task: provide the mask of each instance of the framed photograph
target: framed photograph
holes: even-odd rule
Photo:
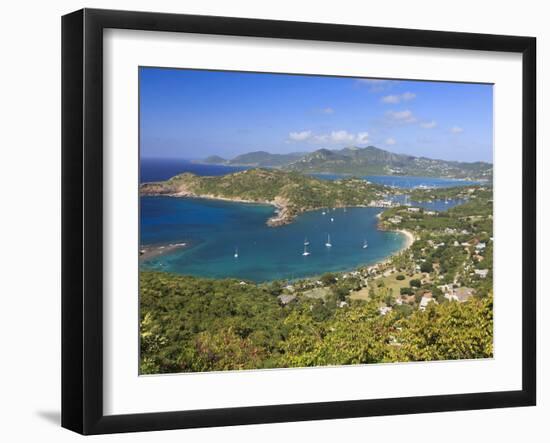
[[[62,426],[83,434],[93,434],[536,405],[535,281],[536,243],[535,38],[251,19],[83,9],[63,17],[62,24],[62,241]]]

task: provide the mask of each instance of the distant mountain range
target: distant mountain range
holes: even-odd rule
[[[264,167],[273,168],[280,168],[286,166],[303,158],[307,153],[274,154],[265,151],[256,151],[254,152],[246,153],[229,160],[223,158],[218,156],[209,156],[200,163],[213,164],[218,164],[238,166]]]
[[[320,149],[310,153],[272,154],[264,151],[258,151],[240,155],[229,160],[214,155],[205,159],[200,163],[242,166],[276,168],[305,173],[325,173],[363,175],[398,175],[455,178],[460,179],[491,180],[493,172],[492,164],[484,162],[463,162],[440,160],[401,154],[397,154],[371,146],[363,148],[350,147],[339,150]]]

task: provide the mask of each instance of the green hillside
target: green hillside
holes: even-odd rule
[[[286,165],[285,169],[308,173],[337,173],[361,175],[399,175],[454,178],[491,179],[492,175],[492,164],[480,162],[470,163],[439,160],[392,153],[372,146],[364,148],[347,148],[340,150],[321,149],[307,155],[298,161]]]
[[[164,182],[142,184],[141,189],[141,195],[167,195],[238,200],[253,202],[275,204],[285,210],[288,217],[287,222],[295,215],[301,212],[309,210],[328,207],[361,206],[369,205],[373,201],[381,198],[391,190],[385,186],[368,183],[363,180],[351,178],[334,181],[323,180],[293,172],[288,172],[272,169],[253,169],[226,175],[210,177],[200,176],[189,173],[180,174]]]

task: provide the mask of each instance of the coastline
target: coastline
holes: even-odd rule
[[[182,242],[178,243],[174,243],[155,245],[149,245],[141,246],[139,250],[139,261],[141,262],[145,261],[168,254],[177,250],[186,248],[190,246],[189,242]]]
[[[142,193],[139,196],[154,197],[191,198],[224,201],[229,202],[250,204],[269,205],[275,207],[275,214],[266,221],[267,226],[274,227],[290,224],[299,215],[308,212],[322,210],[327,207],[314,207],[303,209],[298,209],[290,206],[288,200],[278,196],[273,201],[263,200],[253,200],[236,197],[225,197],[209,194],[197,194],[187,191],[171,193],[152,192]],[[338,205],[334,207],[340,209],[347,208],[373,208],[388,209],[375,204],[357,204],[355,205]]]
[[[378,229],[387,231],[398,232],[405,236],[405,243],[401,249],[389,257],[394,256],[410,248],[416,239],[414,233],[408,230],[404,229],[383,229],[378,223]],[[383,211],[376,215],[376,219],[380,220]]]
[[[410,248],[416,239],[413,233],[410,231],[403,229],[398,229],[400,230],[396,230],[393,232],[398,232],[404,235],[406,239],[404,246],[396,253],[392,255],[395,255],[404,251]]]
[[[151,197],[160,196],[178,198],[192,198],[223,201],[238,203],[252,204],[267,205],[275,207],[275,214],[267,220],[266,224],[271,227],[279,226],[291,223],[297,214],[299,213],[291,214],[289,209],[288,202],[277,197],[275,201],[257,200],[253,200],[234,197],[225,197],[208,194],[199,195],[191,192],[165,193],[155,193],[155,192],[143,194],[140,196],[147,196]]]
[[[409,249],[416,239],[414,233],[405,229],[384,229],[378,224],[377,229],[381,231],[389,231],[398,232],[404,236],[404,242],[398,249],[386,256],[374,262],[359,263],[348,269],[334,271],[339,274],[357,271],[370,266],[385,265],[390,263],[391,259],[396,256]],[[163,244],[147,245],[141,245],[139,259],[140,263],[169,254],[179,249],[187,248],[193,245],[188,241],[183,242]],[[277,213],[268,219],[267,224],[272,227],[271,222],[279,217],[283,220],[287,214],[281,213],[285,207],[279,202],[260,202],[241,199],[206,197],[191,197],[194,198],[202,198],[216,200],[221,200],[239,203],[254,204],[268,204],[278,208]],[[315,274],[291,279],[288,281],[312,281],[319,278],[320,274]],[[383,210],[374,216],[379,220],[384,208],[379,208]],[[297,213],[292,216],[291,220],[302,213]],[[369,206],[360,206],[364,208]],[[315,211],[320,209],[311,209]]]

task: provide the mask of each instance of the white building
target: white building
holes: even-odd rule
[[[476,250],[482,250],[486,248],[486,243],[481,242],[479,243],[475,246]]]
[[[475,269],[474,271],[475,275],[479,276],[481,278],[486,278],[489,272],[489,270],[487,269]]]

